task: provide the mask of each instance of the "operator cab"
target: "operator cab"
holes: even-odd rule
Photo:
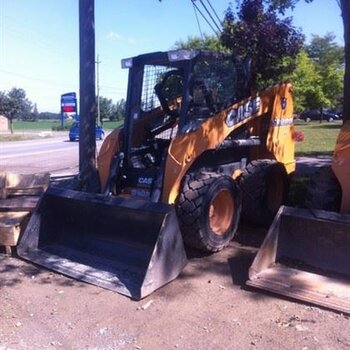
[[[122,68],[129,68],[129,78],[124,129],[124,151],[128,182],[132,182],[131,186],[137,185],[140,180],[139,173],[143,173],[142,188],[149,187],[150,191],[163,167],[172,138],[181,133],[188,133],[198,128],[203,121],[210,118],[229,106],[236,100],[242,99],[246,78],[243,66],[233,59],[232,55],[214,52],[195,50],[179,50],[175,51],[153,53],[122,60]]]

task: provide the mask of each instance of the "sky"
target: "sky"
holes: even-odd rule
[[[60,112],[60,95],[69,92],[79,93],[79,0],[0,0],[0,91],[8,91],[14,87],[25,89],[28,100],[36,104],[39,112]],[[176,41],[181,40],[185,41],[189,36],[200,36],[200,32],[212,35],[213,31],[199,14],[197,23],[194,9],[191,0],[106,0],[95,0],[95,38],[96,52],[99,56],[99,75],[100,95],[111,99],[115,102],[126,96],[127,80],[127,70],[121,69],[120,59],[155,51],[166,51],[173,48]],[[315,0],[310,4],[306,4],[302,1],[298,4],[293,12],[287,12],[294,17],[294,26],[301,28],[308,42],[313,34],[322,36],[330,32],[335,33],[337,44],[344,45],[342,20],[336,0]],[[220,18],[222,18],[230,0],[209,0],[210,3]],[[195,0],[199,7],[200,0]],[[202,0],[208,6],[207,0]]]

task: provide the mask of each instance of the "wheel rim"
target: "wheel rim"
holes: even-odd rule
[[[276,213],[281,205],[282,205],[284,198],[284,182],[281,175],[276,173],[270,177],[267,188],[267,201],[266,201],[269,212]]]
[[[223,191],[218,192],[212,200],[210,204],[209,211],[209,224],[210,228],[216,235],[221,236],[225,234],[230,227],[233,219],[234,213],[234,202],[230,191],[226,190],[221,190]]]

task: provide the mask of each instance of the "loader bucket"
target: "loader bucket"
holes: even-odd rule
[[[72,277],[128,296],[138,301],[177,277],[187,262],[184,248],[174,208],[166,204],[133,199],[128,199],[81,192],[54,187],[50,187],[42,197],[28,224],[17,250],[20,257]]]
[[[248,285],[301,300],[345,313],[350,314],[350,215],[345,215],[319,210],[298,209],[289,207],[281,207],[249,271]]]

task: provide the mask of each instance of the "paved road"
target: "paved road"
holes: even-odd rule
[[[53,175],[75,174],[78,172],[79,156],[79,142],[70,142],[66,133],[57,133],[51,138],[47,138],[14,142],[2,142],[0,149],[0,171],[6,171],[22,173],[38,173],[49,172]],[[331,156],[319,156],[317,157],[297,157],[297,175],[310,175],[319,167],[330,164]],[[102,143],[101,141],[96,141],[98,150]]]
[[[60,133],[51,138],[47,138],[14,142],[2,142],[0,149],[0,169],[6,171],[24,173],[39,173],[48,172],[54,175],[73,174],[78,172],[79,156],[79,142],[70,142],[66,134]],[[103,142],[97,140],[98,149]]]

